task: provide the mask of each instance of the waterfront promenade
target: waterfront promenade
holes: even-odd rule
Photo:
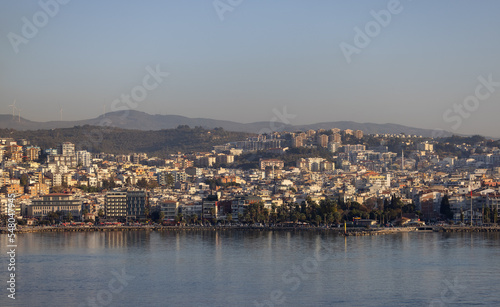
[[[343,227],[317,227],[313,226],[305,227],[256,226],[182,226],[159,226],[144,225],[140,226],[21,226],[15,231],[17,234],[43,232],[98,232],[121,231],[218,231],[311,231],[336,233],[347,236],[378,235],[390,234],[408,232],[500,232],[500,227],[496,226],[490,226],[486,227],[480,226],[428,226],[426,230],[422,231],[415,227],[374,227],[370,228],[360,227],[348,227],[345,232]],[[0,234],[8,234],[7,227],[0,227]]]

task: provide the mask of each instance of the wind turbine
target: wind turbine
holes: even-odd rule
[[[60,119],[61,123],[63,119],[63,109],[61,104],[60,106]]]
[[[17,108],[18,112],[19,120],[18,118],[19,122],[20,122],[21,115],[20,117],[22,109]]]
[[[16,101],[15,99],[12,105],[9,105],[9,107],[12,107],[13,115],[13,120],[15,117],[15,112],[16,106],[15,108]]]

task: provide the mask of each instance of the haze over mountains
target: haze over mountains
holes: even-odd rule
[[[126,129],[147,130],[157,130],[177,128],[180,125],[187,125],[191,127],[200,126],[204,128],[211,129],[219,127],[229,131],[259,133],[263,133],[273,131],[287,131],[327,129],[337,128],[344,129],[361,130],[368,134],[379,133],[383,133],[396,134],[401,133],[426,136],[433,136],[433,129],[424,129],[395,124],[358,123],[351,121],[342,121],[326,122],[304,125],[289,125],[281,123],[277,119],[275,122],[267,121],[248,123],[241,123],[224,120],[217,120],[205,118],[192,118],[176,115],[153,115],[138,111],[131,110],[129,111],[120,111],[107,113],[96,118],[76,121],[60,121],[38,122],[28,120],[24,118],[5,114],[0,115],[0,128],[6,128],[18,130],[31,130],[65,128],[70,128],[75,126],[92,125],[104,125]],[[447,132],[439,136],[446,136],[451,135],[451,133]]]

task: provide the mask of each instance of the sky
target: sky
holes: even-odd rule
[[[72,120],[94,118],[105,112],[127,108],[154,114],[170,114],[247,122],[275,120],[279,112],[288,124],[296,125],[333,121],[392,123],[428,129],[442,129],[456,133],[500,137],[499,124],[500,104],[499,19],[500,1],[426,0],[316,1],[308,0],[211,0],[171,1],[162,0],[140,1],[54,0],[26,1],[4,0],[0,4],[0,114],[11,114],[14,100],[17,114],[34,121],[61,120]]]

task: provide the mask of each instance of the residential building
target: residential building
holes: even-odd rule
[[[276,159],[260,159],[260,168],[261,170],[265,170],[268,167],[276,168],[281,169],[284,167],[284,163],[282,160]]]
[[[164,213],[164,218],[166,219],[173,220],[178,215],[179,211],[179,203],[178,201],[168,200],[164,200],[160,201],[159,206],[160,211]]]
[[[137,218],[136,219],[145,217],[145,210],[148,205],[148,199],[147,192],[143,190],[128,190],[127,193],[127,217]]]
[[[105,214],[107,218],[116,219],[125,219],[127,215],[127,191],[113,191],[107,193],[105,197]]]
[[[327,147],[328,145],[328,135],[322,134],[320,136],[319,134],[318,141],[318,145],[322,147]]]
[[[60,144],[58,148],[58,154],[65,156],[74,156],[75,154],[75,145],[69,142],[65,142],[61,144]]]
[[[363,137],[363,131],[361,130],[355,130],[354,132],[354,136],[358,139],[362,139]]]

